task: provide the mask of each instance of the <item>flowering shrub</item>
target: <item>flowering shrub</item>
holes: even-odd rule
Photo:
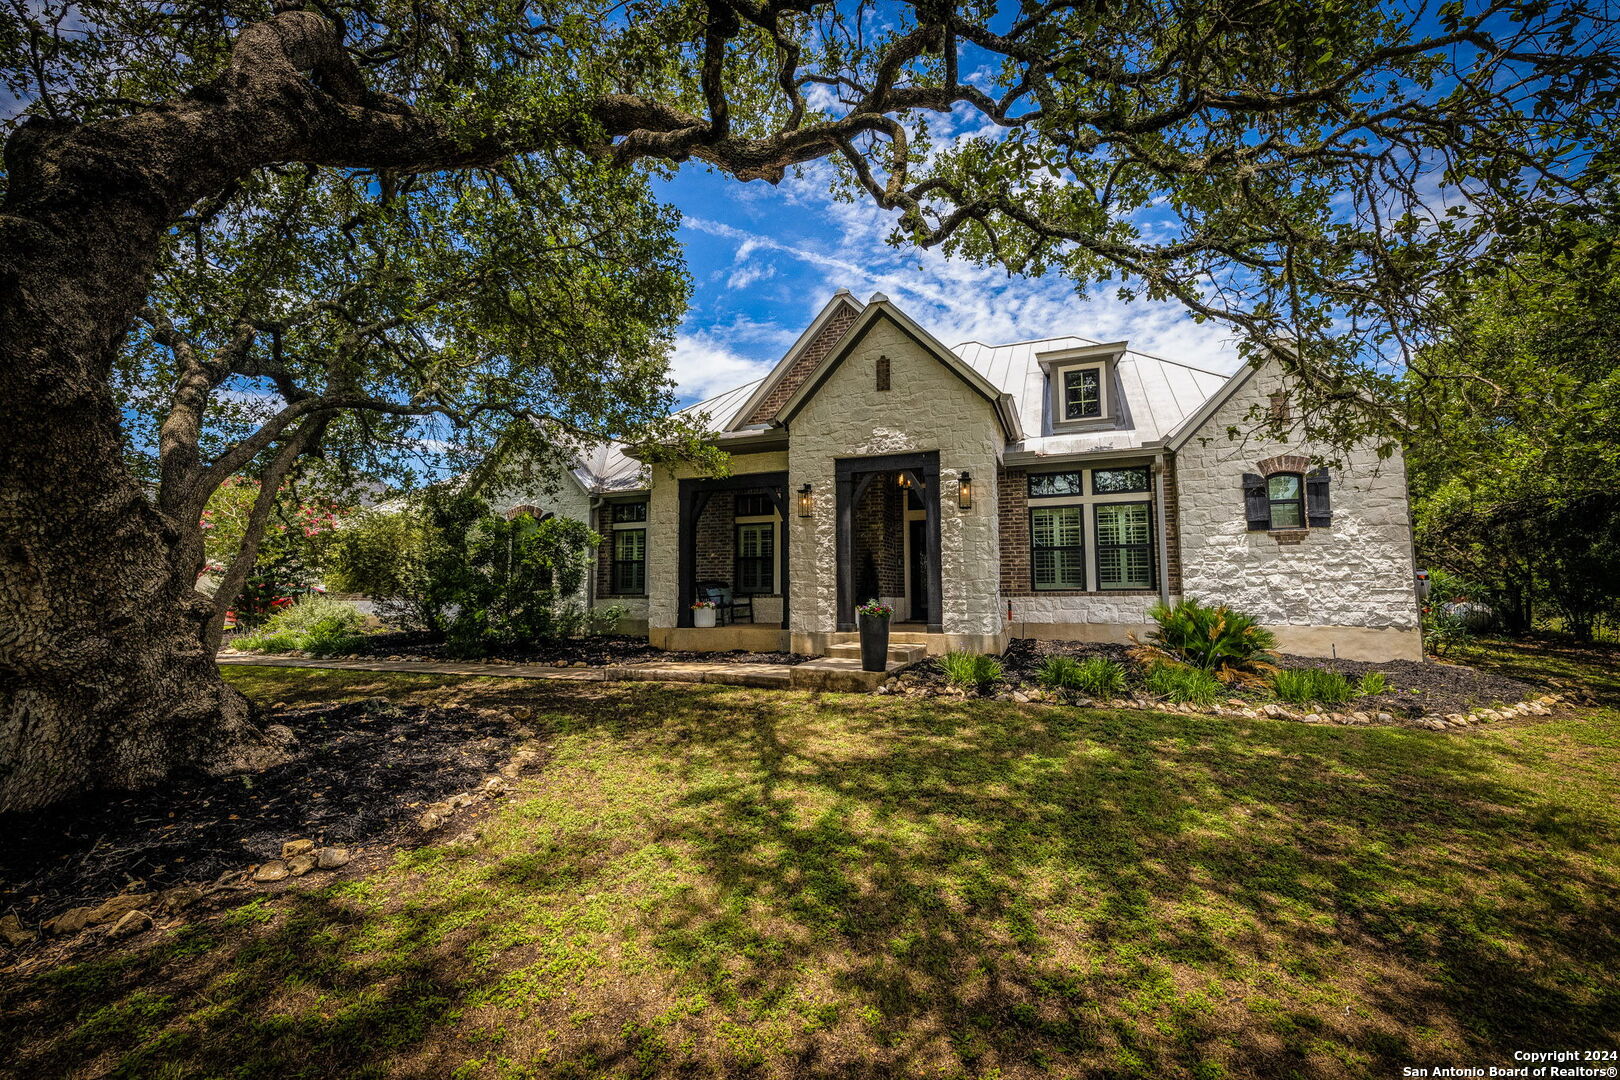
[[[690,606],[692,610],[712,609],[716,607],[715,601],[701,599],[693,602]]]

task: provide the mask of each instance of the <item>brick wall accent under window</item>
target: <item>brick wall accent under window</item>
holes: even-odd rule
[[[1016,468],[999,468],[997,473],[998,507],[1001,543],[1001,591],[1003,596],[1056,596],[1089,594],[1068,590],[1034,590],[1032,586],[1027,475],[1025,470]],[[1167,458],[1167,470],[1164,476],[1165,577],[1171,593],[1179,596],[1182,586],[1182,571],[1179,538],[1179,512],[1174,458]],[[1092,554],[1087,551],[1088,576]]]
[[[852,304],[842,303],[830,317],[820,333],[804,350],[747,421],[750,425],[770,421],[839,341],[854,322],[858,314]]]

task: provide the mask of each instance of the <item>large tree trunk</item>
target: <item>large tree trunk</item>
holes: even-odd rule
[[[108,379],[121,338],[140,305],[167,226],[192,197],[179,183],[164,189],[162,170],[181,163],[159,157],[146,169],[129,146],[59,157],[51,148],[73,131],[31,123],[6,147],[12,184],[0,217],[0,811],[31,807],[99,787],[128,787],[154,782],[181,764],[228,768],[276,753],[250,721],[248,702],[223,682],[200,633],[212,606],[192,589],[197,570],[195,545],[181,542],[185,528],[162,517],[125,464],[119,414]]]

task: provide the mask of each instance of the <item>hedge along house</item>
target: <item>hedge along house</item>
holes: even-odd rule
[[[864,304],[841,290],[765,378],[698,404],[731,457],[731,476],[714,479],[684,468],[646,467],[615,446],[597,447],[580,462],[556,512],[588,517],[603,537],[589,599],[629,609],[625,627],[662,647],[685,649],[787,649],[816,655],[853,634],[857,603],[876,597],[896,608],[895,634],[940,650],[999,651],[1016,637],[1118,641],[1147,628],[1150,605],[1187,596],[1228,604],[1262,618],[1291,653],[1375,660],[1421,657],[1405,473],[1400,455],[1381,460],[1370,448],[1340,455],[1332,471],[1314,465],[1310,445],[1257,441],[1255,415],[1288,408],[1286,383],[1275,365],[1248,366],[1231,376],[1070,336],[993,347],[974,342],[948,349],[880,293]],[[731,600],[717,627],[694,627],[691,602],[709,594]]]

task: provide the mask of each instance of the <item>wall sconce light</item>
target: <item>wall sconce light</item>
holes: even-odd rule
[[[959,509],[968,510],[972,508],[972,487],[970,473],[964,470],[958,475],[958,495]]]
[[[812,516],[813,505],[812,488],[811,483],[807,482],[798,490],[798,516],[802,518],[808,518]]]
[[[912,486],[912,480],[909,472],[901,471],[898,476],[897,483],[898,487],[903,490],[908,489]]]

